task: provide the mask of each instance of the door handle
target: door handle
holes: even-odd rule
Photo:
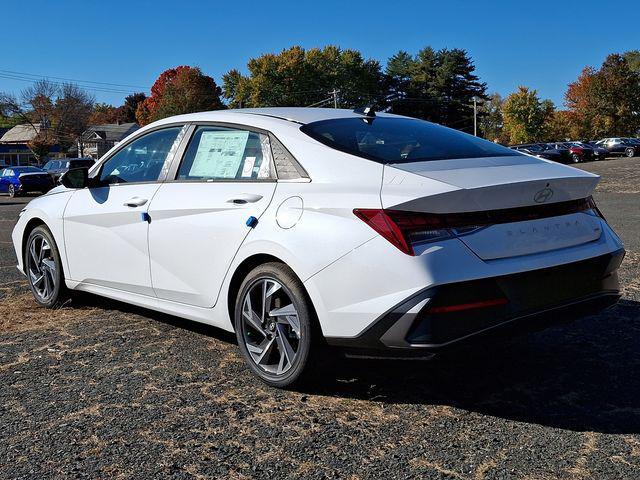
[[[227,201],[228,203],[232,203],[238,205],[249,203],[253,203],[257,202],[263,198],[263,195],[251,194],[243,193]]]
[[[125,201],[123,205],[129,207],[138,207],[143,205],[147,203],[148,200],[145,198],[135,197],[133,197]]]

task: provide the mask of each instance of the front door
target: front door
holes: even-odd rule
[[[149,208],[151,222],[149,228],[149,243],[152,281],[155,294],[160,298],[202,307],[212,307],[215,303],[224,277],[234,256],[251,229],[247,224],[250,217],[258,219],[270,203],[276,186],[268,135],[243,129],[200,126],[195,131],[174,178],[164,183],[154,197]]]
[[[68,276],[73,280],[144,295],[154,295],[151,285],[147,238],[149,225],[147,214],[150,202],[160,186],[159,179],[165,163],[174,152],[181,126],[152,131],[139,137],[118,151],[103,163],[94,179],[97,186],[76,191],[68,203],[64,213],[64,237],[69,266]]]

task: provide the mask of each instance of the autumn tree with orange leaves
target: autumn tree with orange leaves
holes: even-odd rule
[[[179,66],[163,72],[158,78],[151,89],[151,95],[138,105],[136,112],[136,119],[140,125],[145,125],[154,121],[174,115],[226,108],[220,100],[221,90],[212,77],[203,74],[199,67]]]
[[[576,81],[570,84],[565,95],[565,99],[572,125],[572,132],[576,138],[598,138],[614,136],[635,136],[640,128],[640,73],[631,68],[626,58],[622,55],[612,54],[607,57],[599,70],[587,66]]]

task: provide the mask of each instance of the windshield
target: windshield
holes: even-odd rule
[[[385,164],[406,163],[435,160],[505,156],[524,156],[516,151],[462,132],[417,119],[381,117],[371,118],[352,117],[319,121],[302,126],[301,131],[332,148]]]

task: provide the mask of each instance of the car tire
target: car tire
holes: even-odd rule
[[[10,184],[8,187],[8,194],[10,198],[14,198],[18,196],[18,195],[15,189],[14,185]]]
[[[572,161],[574,163],[579,163],[581,160],[579,155],[574,153],[574,154],[571,155]]]
[[[32,229],[27,239],[23,263],[29,286],[37,303],[45,308],[55,308],[65,303],[69,298],[69,292],[64,281],[64,275],[59,251],[52,234],[46,226],[42,225]]]
[[[308,377],[311,370],[311,358],[319,346],[314,344],[320,335],[311,303],[302,283],[292,270],[282,263],[272,262],[255,267],[245,278],[239,289],[235,304],[234,317],[234,325],[239,348],[247,364],[255,375],[268,385],[280,388],[290,387],[301,384]]]
[[[634,157],[635,155],[635,149],[631,147],[630,147],[625,150],[625,156],[629,158]]]

